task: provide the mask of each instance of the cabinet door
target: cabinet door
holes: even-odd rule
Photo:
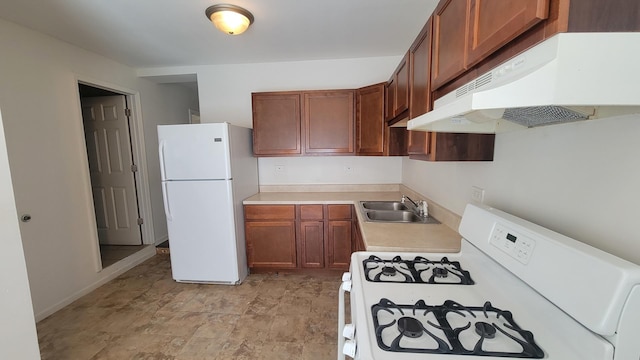
[[[326,255],[327,263],[325,267],[335,269],[348,269],[349,267],[351,251],[352,229],[352,221],[348,220],[333,220],[328,222],[328,231],[326,251]]]
[[[442,0],[435,10],[432,18],[433,20],[432,88],[434,90],[460,74],[464,71],[467,57],[468,42],[469,20],[470,0]]]
[[[296,255],[296,242],[295,221],[247,221],[245,224],[245,232],[248,263],[249,267],[276,268],[297,268]]]
[[[396,84],[395,76],[392,77],[385,86],[385,121],[390,122],[394,117],[395,102]]]
[[[409,53],[407,52],[401,61],[395,72],[396,83],[395,98],[394,117],[397,117],[409,108],[409,66]]]
[[[357,89],[356,94],[356,155],[384,155],[385,137],[385,131],[386,125],[385,121],[384,106],[384,83]]]
[[[364,241],[362,237],[362,235],[357,219],[354,219],[352,229],[353,233],[352,234],[352,252],[362,251],[366,251],[366,246],[364,245]]]
[[[468,57],[466,63],[467,68],[474,65],[536,24],[548,17],[549,13],[549,0],[518,0],[514,1],[494,0],[472,0],[470,10],[469,43]]]
[[[431,90],[430,86],[431,62],[431,29],[432,23],[430,19],[412,45],[409,52],[410,56],[409,61],[410,66],[409,79],[410,94],[409,105],[409,120],[426,113],[431,110]]]
[[[304,101],[304,124],[305,154],[325,155],[332,154],[338,154],[351,155],[355,154],[354,134],[355,122],[354,90],[345,90],[343,91],[325,91],[307,92],[303,93]]]
[[[408,152],[409,156],[416,155],[421,156],[425,156],[429,155],[429,148],[430,144],[429,140],[431,133],[427,132],[417,131],[409,131]]]
[[[254,154],[258,156],[265,155],[302,155],[301,136],[301,128],[300,93],[253,93],[252,97],[253,119],[253,148]]]
[[[298,240],[299,254],[299,263],[302,268],[324,268],[324,221],[301,221],[300,223]]]

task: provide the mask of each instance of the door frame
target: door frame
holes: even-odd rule
[[[138,91],[100,80],[76,74],[74,87],[78,93],[76,107],[78,116],[77,127],[78,135],[83,146],[84,154],[82,158],[83,165],[82,170],[84,181],[83,191],[87,200],[87,209],[91,214],[95,214],[89,167],[89,162],[86,150],[86,144],[82,114],[81,100],[79,92],[79,84],[104,89],[124,95],[131,112],[129,124],[133,160],[138,170],[134,177],[135,181],[139,215],[144,221],[141,227],[142,245],[155,245],[155,238],[148,176],[145,146],[140,95]],[[96,218],[92,216],[90,226],[92,230],[92,243],[95,269],[98,273],[103,270],[100,254],[100,250]]]

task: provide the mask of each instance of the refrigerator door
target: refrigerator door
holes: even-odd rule
[[[228,126],[227,122],[206,124],[166,125],[158,126],[160,164],[162,180],[198,180],[231,179]]]
[[[229,179],[221,181],[175,181],[163,182],[167,215],[168,232],[170,241],[170,254],[173,277],[176,281],[193,282],[206,282],[235,283],[239,281],[238,257],[232,199],[232,183]]]

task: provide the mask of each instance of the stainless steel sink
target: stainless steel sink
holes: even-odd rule
[[[364,201],[360,203],[364,209],[371,210],[389,210],[393,211],[404,210],[409,210],[407,206],[401,202],[395,201]]]
[[[415,212],[409,209],[408,205],[395,201],[361,201],[360,203],[361,209],[365,216],[367,222],[404,223],[435,224],[441,223],[432,217],[424,217],[420,216]]]

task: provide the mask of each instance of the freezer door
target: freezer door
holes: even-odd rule
[[[202,124],[170,125],[158,126],[159,146],[159,152],[162,180],[196,180],[231,179],[228,128],[228,123],[217,123],[215,124]]]
[[[234,283],[239,281],[238,268],[238,253],[236,247],[236,237],[232,200],[232,181],[171,181],[163,183],[165,196],[171,262],[173,278],[178,281],[213,282]]]

